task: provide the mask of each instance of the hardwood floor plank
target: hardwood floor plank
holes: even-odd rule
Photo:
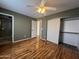
[[[45,44],[45,41],[41,40],[39,42],[40,45],[38,49],[36,47],[36,39],[34,39],[36,38],[32,39],[20,42],[10,45],[6,45],[0,46],[0,59],[79,59],[79,51],[75,51],[74,49],[71,49],[67,47],[64,47],[64,45],[57,45],[48,41],[47,40],[47,44]]]

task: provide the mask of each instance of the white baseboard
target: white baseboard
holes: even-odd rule
[[[15,43],[27,40],[34,38],[36,37],[31,37],[33,38],[27,38],[15,41],[13,42]]]
[[[26,38],[24,39],[23,39],[15,41],[13,42],[15,43],[23,41],[30,39],[32,38]]]

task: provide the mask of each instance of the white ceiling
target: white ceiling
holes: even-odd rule
[[[26,7],[29,5],[38,6],[40,4],[41,0],[0,0],[0,7],[10,10],[16,12],[29,16],[35,18],[43,16],[43,15],[40,14],[36,12],[36,9],[32,7]],[[72,9],[78,7],[79,7],[79,0],[48,0],[46,4],[46,6],[55,7],[58,9],[55,11],[47,11],[46,14],[47,15],[55,14],[56,13],[67,10]]]

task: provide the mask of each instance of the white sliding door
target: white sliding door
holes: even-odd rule
[[[60,19],[59,18],[55,18],[55,19],[48,20],[48,23],[47,28],[48,26],[47,31],[47,40],[52,42],[58,44],[59,39],[59,35],[60,25]]]

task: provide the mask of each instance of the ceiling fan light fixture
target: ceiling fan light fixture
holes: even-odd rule
[[[38,13],[44,14],[46,12],[46,8],[44,7],[39,7],[37,10]]]
[[[46,10],[44,7],[41,11],[42,15],[43,14],[47,11]]]
[[[37,11],[39,14],[41,12],[41,8],[38,8]]]

